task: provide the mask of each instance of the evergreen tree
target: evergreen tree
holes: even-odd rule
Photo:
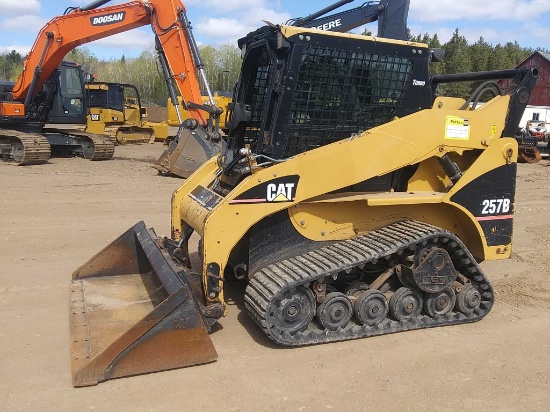
[[[509,60],[505,50],[499,43],[493,49],[488,59],[487,66],[487,70],[500,70],[504,69],[509,68],[511,63]]]
[[[442,74],[444,69],[443,65],[439,62],[431,62],[429,65],[429,71],[430,75],[433,75]],[[432,38],[430,38],[428,43],[430,48],[433,49],[441,49],[442,47],[436,32]],[[424,37],[429,37],[427,33]]]
[[[6,54],[0,55],[0,80],[15,81],[21,72],[22,68],[23,58],[17,51],[13,50],[11,52]]]
[[[507,56],[507,60],[510,65],[511,66],[507,68],[514,68],[525,60],[533,52],[530,50],[521,48],[517,41],[513,42],[515,43],[509,42],[504,46],[504,50]]]
[[[487,70],[489,57],[491,55],[492,49],[491,45],[485,41],[483,37],[480,37],[478,41],[472,45],[470,47],[469,53],[471,57],[472,67],[472,71],[483,71]]]
[[[437,48],[441,48],[442,46],[438,37],[437,32],[433,37],[430,43],[430,47]]]
[[[445,53],[444,61],[442,63],[443,72],[447,74],[470,72],[472,69],[472,65],[469,53],[469,47],[466,38],[460,35],[458,28],[454,32],[450,41],[443,46]],[[471,83],[460,82],[458,83],[450,83],[442,85],[439,88],[443,90],[438,90],[439,93],[443,92],[446,96],[467,98],[471,94],[472,88]]]

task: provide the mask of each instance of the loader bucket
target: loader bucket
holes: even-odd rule
[[[217,355],[208,333],[209,328],[201,310],[201,304],[194,292],[193,282],[187,274],[173,262],[163,244],[163,240],[158,238],[152,229],[147,229],[143,222],[139,222],[110,244],[73,273],[70,291],[70,315],[71,360],[73,387],[90,386],[109,379],[206,363],[216,360]]]
[[[214,156],[222,153],[224,142],[220,144],[207,140],[204,131],[198,129],[192,130],[180,128],[178,135],[169,145],[167,150],[161,155],[154,167],[162,173],[170,173],[185,178],[187,178],[204,163],[209,159]]]

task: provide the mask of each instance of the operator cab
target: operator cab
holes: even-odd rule
[[[428,67],[432,54],[425,44],[355,35],[325,32],[320,30],[289,26],[266,26],[238,41],[244,55],[241,75],[236,88],[235,100],[230,113],[231,118],[228,149],[226,156],[223,180],[231,187],[249,172],[241,150],[247,146],[260,163],[283,160],[296,155],[354,135],[431,106],[434,99],[429,80]]]
[[[53,98],[47,119],[47,123],[72,124],[81,124],[86,123],[86,119],[87,109],[85,100],[84,79],[84,74],[82,68],[78,64],[64,61],[61,64],[58,71],[53,73],[45,83],[41,92],[44,102],[48,101],[48,93],[54,93]]]

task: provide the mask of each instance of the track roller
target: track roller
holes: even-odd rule
[[[387,316],[389,309],[389,303],[385,295],[381,292],[377,290],[367,290],[360,294],[355,303],[353,312],[356,319],[362,324],[370,326],[375,326],[382,322]]]
[[[424,309],[425,313],[432,317],[436,315],[443,315],[450,312],[454,308],[456,300],[456,294],[452,288],[448,288],[440,292],[432,293],[426,293],[424,300]]]
[[[482,300],[480,292],[470,283],[466,283],[461,289],[458,293],[456,297],[456,309],[465,314],[470,314],[474,312],[479,307]]]
[[[324,328],[330,330],[337,330],[337,329],[345,326],[350,321],[352,314],[352,306],[350,301],[345,294],[338,292],[333,292],[326,295],[325,299],[317,308],[317,319]]]
[[[405,287],[401,287],[393,294],[390,300],[389,305],[391,315],[397,320],[404,320],[414,318],[418,316],[422,310],[423,304],[423,299],[421,293],[415,290]]]

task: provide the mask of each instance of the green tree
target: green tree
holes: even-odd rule
[[[488,59],[487,66],[487,70],[500,70],[509,68],[513,64],[509,59],[507,54],[503,47],[498,43],[493,49]]]
[[[477,42],[470,46],[469,53],[471,57],[472,67],[472,71],[483,71],[487,70],[489,58],[492,52],[492,48],[490,44],[485,41],[483,37],[480,37]]]
[[[431,49],[441,49],[442,47],[436,32],[432,38],[426,33],[422,39],[422,40],[426,40],[426,44],[427,43]],[[443,65],[439,62],[431,62],[429,65],[429,71],[430,75],[442,74],[443,70],[444,70]]]
[[[88,49],[83,47],[79,47],[72,50],[65,56],[64,60],[69,61],[80,64],[83,70],[88,73],[93,74],[97,74],[98,69],[99,65],[99,61],[97,57]]]
[[[430,47],[437,48],[441,48],[442,46],[438,37],[437,32],[433,37],[430,43]]]
[[[452,38],[443,47],[445,55],[442,65],[443,72],[447,74],[470,72],[472,69],[472,64],[469,53],[469,47],[466,38],[460,35],[458,27],[453,34]],[[446,95],[446,96],[467,98],[471,94],[472,86],[470,83],[463,82],[451,83],[440,85],[438,92]]]
[[[15,81],[21,72],[22,68],[23,58],[17,51],[13,50],[9,53],[6,53],[0,56],[0,80]]]
[[[504,50],[507,56],[507,61],[511,64],[509,68],[514,68],[525,60],[533,52],[528,49],[522,49],[516,40],[515,43],[509,42],[504,46]]]

